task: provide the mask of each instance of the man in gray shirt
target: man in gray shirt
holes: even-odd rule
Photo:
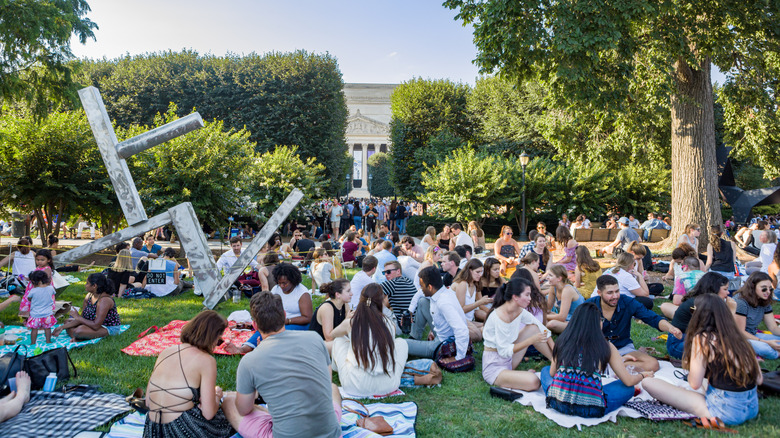
[[[631,241],[640,241],[637,231],[629,227],[629,219],[626,217],[621,217],[618,222],[620,229],[614,242],[605,247],[600,251],[597,250],[597,256],[603,256],[603,254],[614,254],[616,249],[623,251]]]
[[[237,369],[236,392],[225,395],[222,408],[231,425],[245,438],[266,438],[309,437],[332,438],[340,437],[341,399],[338,389],[331,381],[331,360],[322,338],[313,331],[286,331],[284,324],[286,316],[280,296],[264,291],[253,296],[250,302],[250,309],[255,327],[261,334],[262,340],[256,348],[242,358]],[[267,404],[267,409],[254,405],[258,393]]]

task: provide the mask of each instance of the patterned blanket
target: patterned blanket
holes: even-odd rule
[[[390,437],[407,438],[416,438],[415,426],[417,413],[417,405],[413,401],[395,404],[377,403],[367,405],[372,415],[382,415],[394,429],[394,434]],[[142,438],[145,416],[135,412],[119,421],[112,426],[110,432],[103,438]],[[355,425],[358,415],[343,411],[341,425],[343,438],[376,438],[380,436]],[[344,404],[357,410],[363,411],[362,407],[344,400]],[[237,433],[233,438],[241,438]]]
[[[23,345],[27,347],[19,348],[18,353],[28,356],[34,356],[35,349],[40,348],[43,352],[64,347],[69,350],[92,344],[99,342],[102,338],[76,342],[71,342],[71,339],[64,330],[57,338],[52,337],[52,343],[45,343],[45,335],[39,330],[36,345],[30,345],[30,330],[23,326],[6,326],[6,334],[15,335],[19,337],[16,345],[8,345],[0,346],[0,356],[7,353],[14,351],[19,344]],[[120,330],[123,332],[129,329],[130,325],[122,325]]]
[[[130,410],[128,404],[121,395],[90,390],[83,392],[74,391],[69,393],[33,391],[30,400],[18,415],[0,424],[0,437],[34,437],[39,438],[70,437],[81,431],[95,428],[110,422],[113,418]]]
[[[182,328],[189,321],[178,320],[174,320],[161,328],[151,327],[148,334],[141,333],[140,338],[120,351],[129,355],[136,356],[156,356],[166,348],[175,345],[180,344],[180,337]],[[230,342],[236,345],[240,345],[248,340],[254,332],[247,330],[235,330],[236,323],[231,321],[222,338],[226,342]],[[224,344],[215,348],[214,353],[217,354],[230,355],[224,349]]]

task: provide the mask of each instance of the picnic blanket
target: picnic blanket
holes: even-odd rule
[[[644,418],[643,414],[636,410],[625,405],[618,409],[598,418],[588,418],[566,415],[552,409],[547,408],[546,403],[546,395],[541,388],[536,391],[530,392],[521,391],[524,395],[514,401],[526,406],[532,406],[536,411],[541,413],[559,425],[567,428],[576,427],[579,431],[584,426],[593,426],[608,421],[616,422],[617,416],[624,416],[632,418]],[[665,380],[677,386],[692,390],[686,381],[680,379],[674,375],[675,369],[684,372],[682,369],[676,368],[668,361],[659,361],[660,369],[655,373],[655,377]],[[631,401],[648,400],[654,400],[647,392],[642,389],[638,395],[631,399]],[[601,379],[604,385],[616,380],[613,376]]]
[[[394,429],[394,434],[390,437],[407,438],[414,438],[416,434],[415,427],[417,411],[417,405],[413,401],[395,404],[378,403],[366,405],[372,415],[378,414],[383,416]],[[142,438],[145,416],[134,412],[114,424],[105,438]],[[358,415],[343,411],[341,425],[343,438],[375,438],[380,436],[355,425]],[[347,400],[342,404],[363,412],[362,407]],[[233,438],[241,438],[237,433]]]
[[[178,320],[174,320],[161,328],[151,327],[148,331],[157,330],[149,334],[141,333],[140,338],[120,351],[132,356],[153,356],[157,355],[165,349],[171,346],[180,344],[180,337],[183,326],[189,321]],[[222,339],[227,342],[230,342],[236,345],[240,345],[247,341],[252,335],[254,331],[248,330],[235,330],[236,323],[231,321],[225,330]],[[214,353],[217,354],[230,355],[224,349],[224,344],[215,348]]]
[[[377,400],[389,397],[406,395],[401,389],[397,389],[387,394],[380,394],[368,396],[357,396],[349,393],[341,387],[338,387],[339,391],[342,398],[347,399],[364,399]]]
[[[39,438],[70,437],[83,430],[92,429],[110,422],[113,418],[130,410],[128,404],[121,395],[101,392],[92,390],[82,391],[74,391],[70,393],[33,391],[30,400],[19,414],[0,424],[0,437],[34,437]]]
[[[84,341],[72,342],[70,336],[64,331],[57,337],[52,337],[52,343],[45,343],[45,336],[40,329],[39,331],[36,345],[30,345],[30,329],[23,326],[6,326],[6,334],[12,334],[20,337],[16,345],[8,345],[0,346],[0,356],[7,353],[14,351],[19,344],[26,345],[26,349],[23,347],[18,350],[18,354],[24,354],[27,356],[35,356],[34,350],[40,348],[43,352],[64,347],[69,350],[87,345],[98,343],[102,338],[93,339]],[[126,331],[131,325],[121,325],[120,333]]]

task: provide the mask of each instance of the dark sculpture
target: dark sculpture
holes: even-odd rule
[[[731,206],[733,215],[737,223],[747,223],[750,217],[751,211],[754,206],[780,204],[780,186],[749,190],[744,190],[736,186],[734,173],[729,156],[730,148],[720,144],[717,149],[718,170],[720,175],[719,180],[719,190],[721,195],[725,202]]]

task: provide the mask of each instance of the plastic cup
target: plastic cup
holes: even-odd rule
[[[232,299],[233,303],[240,303],[241,297],[241,293],[243,293],[239,290],[234,290],[233,293]]]
[[[8,379],[8,384],[11,391],[13,392],[17,391],[16,381],[15,377]]]

